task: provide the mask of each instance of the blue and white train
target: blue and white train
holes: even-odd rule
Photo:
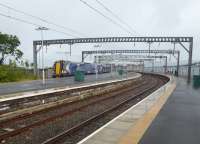
[[[96,73],[96,69],[99,74],[104,73],[109,73],[111,70],[111,66],[108,64],[96,64],[98,65],[91,63],[78,63],[69,61],[59,60],[60,61],[56,61],[53,66],[53,73],[52,77],[58,77],[73,76],[77,70],[81,71],[85,74],[87,75],[88,74],[94,74]]]

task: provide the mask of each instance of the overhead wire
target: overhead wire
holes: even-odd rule
[[[0,16],[1,16],[11,19],[21,22],[32,25],[38,27],[42,26],[41,25],[30,22],[25,20],[21,19],[8,15],[1,13],[0,12]]]
[[[116,14],[104,4],[102,4],[104,3],[99,0],[96,0],[96,2],[100,5],[114,17],[120,22],[125,25],[133,32],[136,34],[140,34],[136,31],[127,23]]]
[[[132,35],[132,33],[121,25],[121,24],[118,23],[111,18],[107,16],[97,9],[90,5],[90,4],[83,0],[80,0],[80,2],[81,2],[94,11],[102,16],[108,20],[112,23],[116,25],[124,31]]]
[[[48,24],[53,25],[60,28],[70,31],[74,33],[76,33],[76,35],[83,36],[85,37],[85,35],[80,32],[77,31],[62,25],[57,24],[48,20],[42,18],[31,14],[20,10],[14,8],[9,6],[2,3],[0,3],[0,7],[1,6],[16,12],[19,13],[23,14],[24,15],[28,16],[41,21]]]
[[[41,27],[41,25],[35,23],[22,19],[12,16],[1,13],[0,12],[0,16],[2,16],[13,20],[21,22],[27,24],[38,27]],[[76,37],[76,36],[69,33],[64,32],[56,30],[57,29],[47,28],[50,30],[55,32],[64,34],[69,36]]]

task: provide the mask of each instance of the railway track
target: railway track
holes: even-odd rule
[[[140,82],[134,83],[134,85],[118,90],[114,92],[106,93],[104,95],[92,97],[81,101],[76,101],[71,103],[61,105],[47,109],[24,115],[8,119],[5,121],[0,122],[0,141],[3,143],[21,143],[19,144],[28,143],[41,143],[45,144],[62,142],[61,143],[66,141],[64,138],[68,137],[69,143],[74,143],[83,138],[81,136],[74,140],[71,140],[71,135],[75,135],[73,134],[81,131],[80,130],[89,125],[93,122],[103,118],[107,115],[114,112],[119,109],[123,109],[123,106],[132,101],[137,102],[140,98],[140,100],[146,96],[144,95],[151,92],[163,84],[167,81],[164,77],[153,76],[145,75]],[[37,134],[42,131],[43,133],[40,135]],[[83,136],[85,136],[89,133],[84,133]]]
[[[162,81],[153,80],[152,82],[147,85],[151,85],[150,87],[143,85],[145,88],[137,90],[136,94],[131,94],[129,90],[129,96],[131,96],[127,99],[125,99],[119,103],[114,105],[102,112],[78,124],[70,129],[67,130],[49,139],[42,143],[43,144],[65,143],[76,143],[81,140],[84,136],[83,135],[87,136],[89,132],[90,130],[91,132],[91,133],[99,127],[96,127],[96,125],[102,125],[102,123],[105,123],[107,122],[122,112],[126,109],[130,107],[138,101],[138,98],[142,99],[146,96],[143,94],[148,94],[152,92],[154,90],[159,87],[159,85],[164,81],[160,80]],[[117,111],[116,114],[113,115],[113,111],[114,112]],[[107,117],[104,115],[108,115],[111,114],[111,116],[107,116]],[[87,134],[84,134],[85,131]],[[103,122],[102,121],[101,119],[103,119]],[[127,104],[126,106],[124,105]],[[121,111],[120,109],[121,107]]]

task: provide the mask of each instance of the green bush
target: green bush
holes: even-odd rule
[[[21,68],[7,65],[0,65],[0,82],[12,82],[19,81],[28,80],[32,80],[36,79],[36,78],[30,70],[26,70],[25,68]]]

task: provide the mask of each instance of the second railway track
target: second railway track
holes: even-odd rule
[[[93,131],[101,126],[140,100],[167,82],[167,78],[162,76],[152,75],[144,75],[138,82],[134,82],[134,85],[110,92],[100,96],[96,96],[85,99],[87,100],[82,100],[66,104],[58,105],[58,106],[36,112],[31,113],[16,117],[11,118],[0,122],[0,139],[2,143],[16,143],[14,144],[41,143],[45,144],[54,143],[75,143],[82,139]]]

